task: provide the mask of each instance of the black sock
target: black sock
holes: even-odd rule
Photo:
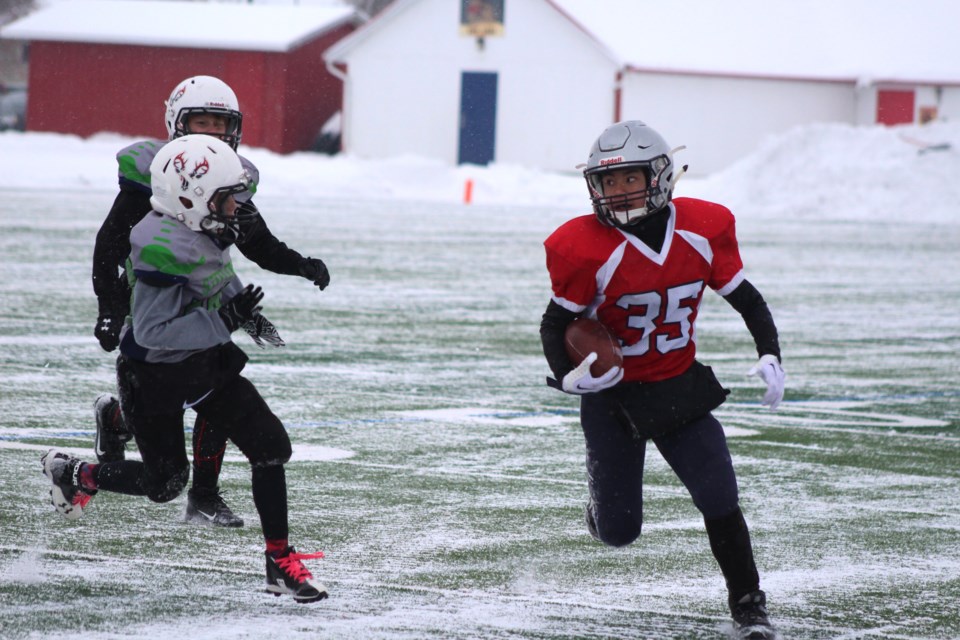
[[[279,465],[257,466],[252,468],[252,488],[254,502],[260,517],[264,538],[268,540],[284,540],[288,538],[288,518],[287,495],[284,466]]]
[[[724,517],[704,520],[712,551],[726,580],[731,608],[741,597],[759,588],[759,575],[755,564],[749,532],[741,510],[737,508],[734,512]]]

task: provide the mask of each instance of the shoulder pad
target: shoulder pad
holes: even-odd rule
[[[249,160],[243,156],[239,156],[239,158],[243,167],[247,172],[251,180],[251,185],[247,193],[237,195],[237,200],[242,202],[250,199],[255,195],[259,181],[259,172],[256,166]]]
[[[166,142],[146,139],[145,141],[136,142],[120,150],[116,155],[118,166],[118,176],[121,183],[127,182],[151,189],[150,165],[157,152]]]
[[[726,207],[718,203],[692,198],[683,197],[672,200],[677,214],[677,229],[693,231],[708,238],[713,237],[729,228],[735,224],[735,219],[731,211]]]

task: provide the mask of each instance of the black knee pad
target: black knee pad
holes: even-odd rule
[[[292,454],[292,446],[288,435],[280,420],[265,406],[263,411],[248,417],[240,427],[240,437],[234,441],[254,467],[262,467],[283,465],[289,460]]]

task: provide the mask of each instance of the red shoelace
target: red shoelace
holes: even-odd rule
[[[71,499],[71,503],[76,506],[78,506],[82,509],[84,509],[90,501],[92,497],[91,495],[82,491],[77,491],[76,495]]]
[[[309,579],[313,577],[309,570],[302,564],[301,560],[323,558],[324,554],[320,552],[305,554],[292,552],[287,555],[279,558],[275,558],[275,561],[282,570],[299,582]]]

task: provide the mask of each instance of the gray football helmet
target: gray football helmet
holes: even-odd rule
[[[671,200],[673,187],[683,170],[675,175],[672,157],[673,152],[662,137],[653,129],[642,122],[634,120],[616,123],[603,131],[591,148],[584,173],[594,211],[600,222],[607,226],[626,227],[666,207]],[[647,188],[630,193],[604,196],[603,178],[606,173],[617,170],[638,168],[646,174]],[[628,209],[627,204],[639,198],[645,198],[645,204],[638,208]]]

